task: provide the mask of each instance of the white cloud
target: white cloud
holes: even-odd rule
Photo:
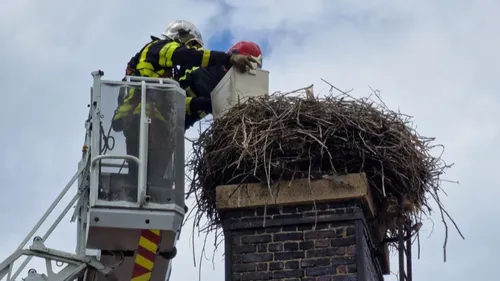
[[[0,234],[1,240],[9,242],[0,246],[0,259],[12,250],[72,175],[79,159],[91,82],[90,71],[100,68],[104,70],[106,79],[120,79],[126,62],[148,39],[149,34],[161,32],[169,21],[178,18],[185,18],[196,23],[207,38],[224,28],[230,29],[236,37],[232,40],[244,39],[268,42],[272,51],[265,58],[265,67],[271,71],[271,86],[273,90],[291,90],[314,83],[317,91],[328,88],[319,79],[324,78],[340,88],[355,88],[354,94],[360,96],[370,93],[367,85],[381,90],[384,101],[392,107],[414,116],[420,132],[446,145],[445,159],[457,163],[446,178],[460,181],[461,185],[444,184],[449,196],[443,199],[468,239],[462,242],[451,229],[447,264],[441,262],[442,229],[439,217],[432,217],[437,227],[430,239],[422,239],[422,259],[414,263],[414,279],[467,280],[482,280],[495,274],[492,264],[499,249],[495,239],[500,230],[494,223],[498,180],[495,176],[498,156],[500,102],[497,93],[500,89],[495,80],[500,75],[500,40],[497,36],[500,20],[496,15],[500,5],[497,1],[419,1],[395,3],[391,1],[293,1],[223,1],[232,8],[227,12],[219,1],[171,1],[167,4],[161,1],[143,1],[126,5],[121,1],[73,3],[62,1],[17,1],[7,0],[0,12],[0,60],[4,65],[0,90],[3,94],[4,107],[0,112],[3,148],[0,175],[5,193],[0,198],[0,205],[6,210],[0,221],[6,230]],[[173,280],[199,278],[193,267],[189,226],[180,241],[181,250],[174,262]],[[219,250],[215,271],[205,261],[202,276],[205,280],[225,278]],[[56,245],[73,232],[75,226],[66,224],[55,235]],[[196,238],[197,259],[204,239]],[[63,249],[73,250],[74,242],[59,244]],[[422,231],[424,237],[433,226],[427,221]]]

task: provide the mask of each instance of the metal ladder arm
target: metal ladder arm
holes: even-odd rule
[[[113,270],[112,268],[104,265],[94,258],[85,256],[77,255],[49,248],[45,246],[41,237],[35,237],[34,241],[29,250],[18,250],[0,264],[0,279],[4,278],[9,273],[14,262],[24,255],[29,258],[35,256],[35,257],[44,258],[46,262],[47,275],[39,274],[33,269],[29,270],[27,279],[33,281],[40,281],[44,280],[49,281],[71,281],[84,274],[87,269],[92,269],[100,272],[105,275],[111,275]],[[64,268],[57,273],[56,274],[52,268],[52,261],[60,262],[68,264]]]
[[[84,157],[84,162],[65,187],[57,197],[28,234],[23,240],[13,254],[2,263],[3,266],[5,263],[9,265],[7,272],[9,276],[8,280],[17,278],[17,277],[30,261],[33,256],[29,251],[22,249],[45,221],[73,185],[80,175],[88,173],[88,163],[90,158],[90,154],[88,151]],[[52,225],[46,232],[42,239],[44,240],[48,238],[66,214],[75,203],[84,191],[84,182],[78,187],[78,192],[71,200]],[[16,272],[11,276],[10,276],[12,268],[13,262],[6,262],[13,258],[15,262],[21,255],[26,255],[27,257]],[[5,276],[3,267],[0,267],[0,279]]]
[[[22,249],[18,249],[1,263],[0,264],[0,280],[2,280],[6,275],[10,273],[11,265],[18,259],[22,256],[25,255],[34,255],[34,252],[29,250]]]
[[[45,234],[42,239],[46,240],[57,226],[62,220],[71,208],[77,201],[83,192],[85,191],[83,187],[79,187],[79,191],[78,191],[60,214],[56,220],[48,230]],[[56,204],[48,209],[46,213],[35,227],[29,234],[23,242],[18,249],[22,248],[26,244],[26,240],[30,238],[38,229],[48,216],[53,210],[55,206],[58,202],[58,200]],[[29,256],[21,265],[17,271],[13,274],[12,278],[16,278],[31,260],[32,256]],[[61,194],[62,195],[60,198],[58,197],[59,201],[60,201],[67,191],[68,190],[64,190]],[[77,177],[75,177],[70,181],[69,186],[71,186]],[[77,176],[80,172],[76,174]],[[84,169],[80,169],[83,171]]]

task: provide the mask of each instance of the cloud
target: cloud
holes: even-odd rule
[[[442,264],[443,228],[437,215],[432,218],[436,226],[431,237],[426,239],[432,228],[432,222],[427,220],[422,231],[422,259],[414,262],[414,279],[466,280],[475,279],[480,280],[496,274],[491,263],[500,249],[495,239],[500,230],[492,221],[498,213],[495,209],[499,181],[495,176],[498,156],[500,101],[496,79],[500,74],[500,40],[497,35],[500,21],[496,14],[500,6],[497,1],[430,1],[396,2],[383,0],[363,2],[349,1],[284,1],[151,1],[126,5],[121,1],[88,1],[69,4],[64,1],[7,0],[0,11],[0,57],[3,67],[0,90],[3,94],[4,106],[0,112],[2,135],[0,142],[3,148],[0,175],[4,185],[0,203],[6,211],[0,218],[0,223],[8,230],[1,233],[0,258],[9,254],[50,203],[74,172],[79,159],[91,83],[90,71],[103,68],[106,79],[120,79],[128,59],[146,43],[150,34],[159,34],[171,19],[184,18],[195,22],[202,31],[211,48],[225,50],[234,42],[241,39],[254,40],[266,46],[264,67],[270,70],[271,90],[291,90],[314,83],[316,92],[328,90],[328,86],[321,82],[321,77],[343,89],[354,88],[353,95],[364,96],[370,93],[368,86],[381,90],[384,101],[391,107],[414,116],[420,132],[446,145],[445,159],[456,164],[446,178],[460,181],[460,185],[444,184],[449,197],[442,198],[450,212],[457,220],[468,240],[462,241],[451,229],[448,248],[448,263]],[[174,261],[173,279],[198,279],[198,273],[192,267],[191,230],[187,227],[180,241],[180,254]],[[51,243],[66,250],[73,250],[73,242],[74,225],[65,224],[55,232]],[[220,249],[216,256],[215,270],[205,261],[202,270],[204,280],[225,278]],[[198,258],[203,241],[202,237],[195,239]],[[191,136],[197,132],[193,129],[187,133]]]

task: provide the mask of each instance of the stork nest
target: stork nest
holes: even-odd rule
[[[411,217],[414,223],[420,222],[423,214],[429,215],[432,211],[428,199],[439,201],[438,192],[441,182],[440,177],[448,167],[441,158],[432,156],[430,152],[435,145],[430,144],[434,139],[420,136],[411,126],[411,117],[388,109],[380,99],[376,102],[370,98],[355,99],[346,93],[335,95],[331,94],[318,100],[280,94],[275,94],[266,97],[252,98],[228,111],[224,116],[215,120],[193,143],[193,152],[188,163],[192,176],[189,193],[195,195],[198,208],[195,221],[207,216],[209,223],[207,230],[212,230],[221,224],[216,208],[216,187],[220,185],[250,183],[274,184],[282,180],[290,180],[294,178],[317,178],[327,174],[365,173],[372,188],[375,204],[386,211],[383,219],[387,222],[392,221],[397,215],[394,210],[399,198],[405,198],[405,214]],[[387,227],[390,233],[397,227],[390,223]]]

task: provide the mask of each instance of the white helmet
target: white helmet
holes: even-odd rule
[[[195,43],[195,42],[202,46],[204,45],[203,39],[201,34],[197,27],[189,21],[181,20],[177,20],[170,23],[166,29],[162,34],[162,36],[165,39],[169,38],[170,39],[184,44]]]

